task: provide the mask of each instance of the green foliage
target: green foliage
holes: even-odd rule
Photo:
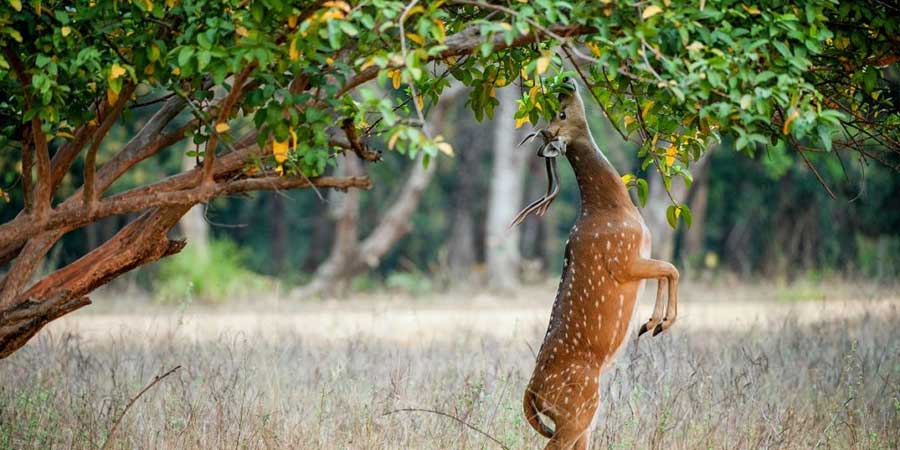
[[[265,278],[246,269],[245,254],[230,240],[212,240],[209,245],[208,252],[201,252],[189,245],[180,253],[161,262],[158,275],[153,288],[161,302],[181,302],[191,298],[207,302],[223,302],[257,292],[269,284]]]
[[[389,138],[389,147],[413,156],[419,151],[453,153],[446,142],[421,130],[422,111],[437,99],[452,77],[473,88],[468,102],[478,119],[493,116],[495,88],[517,82],[528,88],[516,118],[533,123],[552,114],[556,100],[554,89],[565,59],[574,53],[588,62],[583,78],[623,138],[638,137],[643,169],[653,164],[669,183],[672,176],[690,177],[689,168],[713,140],[733,139],[737,151],[753,154],[759,147],[832,149],[849,142],[843,138],[849,129],[879,129],[873,140],[896,139],[900,118],[883,82],[883,60],[892,56],[888,47],[900,29],[897,19],[882,2],[839,3],[833,0],[769,0],[752,4],[723,0],[694,3],[646,2],[636,6],[630,0],[558,2],[548,0],[494,4],[471,2],[369,0],[358,2],[159,0],[75,0],[48,2],[11,2],[0,11],[0,45],[14,49],[31,80],[25,95],[12,95],[0,103],[4,126],[0,146],[19,139],[19,125],[37,115],[51,137],[66,140],[80,126],[92,120],[98,102],[115,100],[126,84],[143,84],[179,94],[203,105],[211,98],[210,84],[229,86],[228,78],[250,67],[255,85],[240,105],[240,113],[257,126],[260,146],[274,141],[272,160],[260,162],[293,173],[320,175],[333,159],[327,129],[343,119]],[[405,94],[387,99],[364,86],[355,97],[345,95],[352,76],[376,68],[380,83]],[[480,43],[472,54],[447,53],[449,36],[475,32]],[[228,123],[211,128],[210,111],[197,111],[204,124],[194,131],[194,142],[202,142],[216,132],[230,143]],[[14,62],[0,56],[0,86],[3,92],[21,92]],[[572,36],[565,45],[546,31],[562,29]],[[548,39],[534,43],[519,41],[535,32]],[[867,27],[850,27],[847,23],[865,23]]]

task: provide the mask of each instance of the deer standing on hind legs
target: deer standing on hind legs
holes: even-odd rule
[[[601,372],[623,344],[634,310],[634,306],[646,279],[658,280],[656,303],[651,318],[641,327],[639,335],[651,329],[654,336],[666,330],[674,323],[676,317],[678,270],[668,262],[650,259],[651,236],[639,212],[632,202],[619,174],[597,147],[591,135],[585,116],[584,106],[574,82],[565,78],[559,110],[547,128],[539,132],[545,142],[537,154],[546,158],[550,185],[546,196],[525,208],[514,220],[513,225],[521,222],[530,213],[543,214],[559,190],[554,157],[564,154],[573,168],[580,191],[581,213],[572,229],[566,246],[564,267],[547,331],[536,361],[536,365],[524,397],[524,412],[529,423],[537,432],[550,439],[544,450],[584,450],[588,449],[590,429],[599,401],[599,384]],[[540,416],[549,418],[554,426],[548,426]],[[663,302],[666,285],[668,289],[667,304]]]

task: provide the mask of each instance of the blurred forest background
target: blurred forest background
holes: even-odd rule
[[[562,164],[562,194],[543,219],[531,218],[515,229],[507,229],[514,214],[546,188],[543,163],[529,146],[515,147],[532,126],[514,127],[516,86],[497,90],[500,105],[493,120],[475,121],[461,88],[452,89],[429,113],[429,123],[452,143],[456,155],[437,158],[427,165],[387,150],[382,162],[368,166],[375,186],[371,191],[323,192],[304,190],[221,199],[196,207],[184,218],[179,231],[189,239],[185,252],[125,276],[114,285],[143,288],[162,301],[175,301],[187,296],[213,302],[277,287],[302,298],[384,288],[423,293],[437,289],[488,287],[501,290],[556,277],[561,267],[564,243],[578,208],[577,187],[568,164]],[[693,227],[671,229],[664,216],[670,200],[658,178],[650,175],[650,199],[642,211],[654,237],[654,256],[675,261],[685,276],[699,280],[720,277],[761,278],[789,281],[796,278],[851,277],[889,281],[900,275],[900,179],[892,169],[839,152],[816,154],[812,160],[838,198],[833,200],[810,170],[793,154],[770,150],[754,154],[738,153],[726,140],[692,168],[694,182],[690,187],[676,179],[671,194],[693,210]],[[45,272],[69,263],[111,237],[132,217],[113,217],[68,234],[52,252]],[[111,189],[121,191],[196,165],[190,148],[174,149],[146,161]],[[621,173],[641,174],[635,148],[619,139],[592,102],[586,102],[597,142]],[[21,207],[18,170],[8,158],[1,158],[2,189],[13,197],[1,204],[0,223],[12,219]],[[135,108],[134,118],[112,130],[97,159],[101,162],[126,142],[149,115]],[[353,154],[339,158],[329,170],[351,174],[365,170]],[[73,168],[60,191],[66,195],[82,184],[80,167]],[[895,69],[888,77],[900,93],[900,77]],[[386,149],[387,144],[375,141],[373,147]]]

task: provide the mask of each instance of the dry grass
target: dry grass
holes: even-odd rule
[[[529,346],[536,347],[543,334],[552,288],[543,287],[503,300],[484,295],[444,296],[415,300],[380,297],[299,306],[268,300],[223,310],[188,307],[186,312],[125,303],[76,314],[56,324],[20,352],[0,364],[0,449],[99,449],[128,401],[157,375],[179,364],[184,367],[159,383],[135,403],[121,423],[110,448],[173,449],[478,449],[499,447],[486,438],[443,416],[417,412],[385,413],[403,408],[427,408],[451,414],[491,434],[511,448],[540,448],[544,442],[523,422],[520,399],[534,360]],[[771,287],[687,286],[682,293],[684,314],[671,333],[629,346],[604,376],[601,405],[593,436],[593,449],[900,449],[900,303],[893,292],[849,287],[822,290],[825,295],[796,303],[789,291],[777,297]],[[651,300],[643,300],[637,317],[645,319]]]

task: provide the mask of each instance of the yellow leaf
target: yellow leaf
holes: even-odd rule
[[[145,8],[148,12],[152,12],[154,7],[154,6],[151,0],[143,0],[143,3]]]
[[[181,73],[181,69],[178,67],[176,67],[171,71],[172,75],[179,76]]]
[[[322,4],[323,7],[337,8],[347,13],[351,12],[351,8],[349,4],[343,1],[327,1]]]
[[[512,30],[512,25],[506,22],[502,22],[498,25],[506,31],[508,31]]]
[[[9,0],[9,2],[13,9],[17,11],[17,12],[21,12],[22,6],[21,0]]]
[[[219,133],[224,133],[230,130],[230,126],[228,123],[224,122],[219,122],[215,127],[216,132]]]
[[[390,138],[388,142],[388,148],[392,150],[395,146],[398,139],[399,139],[400,133],[399,131],[396,131]]]
[[[592,55],[596,57],[597,57],[601,56],[601,52],[602,53],[600,48],[597,44],[592,42],[589,42],[585,44],[590,50]]]
[[[623,120],[625,127],[627,127],[631,124],[635,122],[635,118],[631,116],[625,116]]]
[[[542,56],[537,60],[536,71],[538,75],[545,73],[549,67],[551,62],[552,54],[549,52],[543,52]]]
[[[782,130],[784,135],[788,135],[790,132],[790,126],[793,121],[799,116],[799,112],[797,109],[793,109],[785,121],[783,125],[783,130]]]
[[[536,104],[537,94],[540,89],[540,86],[536,85],[529,90],[529,99],[532,104]]]
[[[116,79],[120,77],[126,73],[126,69],[117,63],[114,63],[110,70],[108,79],[111,81]]]
[[[627,185],[636,178],[634,175],[630,174],[626,174],[622,176],[622,180],[623,184]]]
[[[330,57],[326,57],[326,59],[325,61],[328,66],[329,64],[329,66],[334,64],[334,59]]]
[[[67,37],[71,32],[71,28],[67,26],[63,26],[61,29],[61,33],[63,37]]]
[[[281,165],[286,161],[288,152],[289,145],[287,140],[281,141],[273,140],[272,149],[275,160],[277,164]]]
[[[440,19],[433,19],[433,23],[438,27],[439,35],[438,39],[439,43],[443,43],[445,41],[446,37],[446,27],[444,21]]]
[[[646,117],[648,113],[652,107],[655,103],[655,101],[651,100],[643,107],[642,112],[642,117]]]
[[[495,86],[500,87],[504,87],[507,83],[506,79],[504,78],[499,78],[495,80]]]
[[[662,10],[659,6],[653,5],[651,5],[644,9],[642,13],[642,18],[645,19],[649,18],[653,16],[662,12]]]
[[[520,70],[520,74],[523,80],[529,80],[529,78],[527,72],[526,72],[524,67],[523,66]]]
[[[686,49],[690,52],[696,52],[701,50],[705,47],[704,44],[703,44],[698,41],[694,41],[694,42],[687,46]]]
[[[402,79],[401,78],[401,74],[400,70],[396,69],[391,69],[388,73],[392,80],[392,85],[394,89],[398,89],[400,88]]]
[[[425,41],[423,37],[415,33],[409,32],[408,32],[404,34],[408,39],[414,42],[419,45],[424,45]]]
[[[761,12],[757,7],[753,6],[749,6],[749,7],[745,4],[741,4],[741,7],[748,13],[752,15],[759,15]]]
[[[405,18],[409,18],[415,14],[425,12],[425,8],[421,5],[417,5],[415,6],[409,10],[405,16]]]
[[[674,164],[676,155],[677,155],[677,148],[673,145],[674,146],[670,146],[666,151],[666,154],[665,163],[667,167],[671,167]]]
[[[516,128],[520,128],[523,124],[527,123],[531,123],[528,116],[524,116],[524,117],[516,119],[516,120],[515,124]]]
[[[360,71],[363,71],[372,66],[375,64],[373,59],[371,58],[366,61],[360,66]]]
[[[155,66],[151,65],[147,65],[146,67],[145,65],[144,73],[147,75],[152,75],[155,71]]]
[[[56,133],[56,137],[62,137],[68,139],[74,139],[74,135],[73,135],[70,133],[62,131],[60,131]]]
[[[166,2],[167,7],[171,8],[175,6],[179,3],[179,0],[166,0],[165,4]]]
[[[445,154],[449,156],[454,156],[454,151],[451,144],[445,141],[442,136],[437,136],[435,139],[435,143],[438,150]]]
[[[296,149],[297,145],[297,136],[294,130],[290,128],[289,132],[291,137],[291,143],[292,147]]]
[[[289,28],[294,29],[297,25],[298,15],[291,15],[288,19],[288,24]]]
[[[298,43],[298,38],[296,35],[291,41],[289,48],[289,57],[291,61],[297,61],[300,57],[301,53],[297,47]]]
[[[496,89],[495,87],[491,87],[489,94],[491,98],[496,98]]]
[[[242,37],[247,37],[249,34],[249,32],[245,27],[241,26],[237,26],[235,29],[236,34],[237,34]]]
[[[111,89],[107,89],[107,99],[109,104],[111,105],[115,103],[117,101],[119,94]]]

